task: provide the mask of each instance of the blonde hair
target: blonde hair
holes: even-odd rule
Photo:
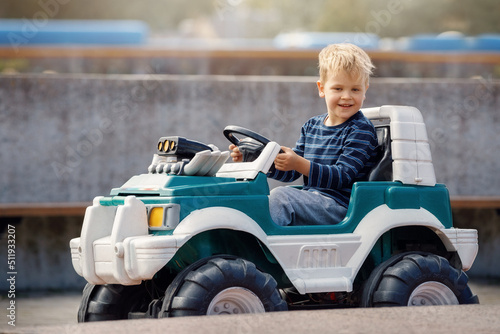
[[[370,76],[373,72],[374,67],[375,68],[366,52],[357,46],[349,43],[340,43],[338,44],[331,44],[324,48],[319,54],[319,67],[320,81],[324,84],[327,80],[328,74],[334,75],[338,74],[342,69],[354,77],[361,77],[368,85]]]

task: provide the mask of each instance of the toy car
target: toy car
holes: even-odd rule
[[[478,250],[477,230],[453,228],[449,196],[446,186],[436,183],[425,126],[421,114],[415,107],[384,106],[361,110],[376,125],[381,159],[371,172],[369,181],[354,183],[346,218],[338,224],[315,226],[278,226],[270,219],[267,174],[280,150],[279,145],[249,130],[233,126],[226,127],[224,133],[229,140],[239,146],[248,162],[226,163],[230,152],[221,152],[215,147],[180,137],[161,137],[148,173],[134,176],[121,187],[113,189],[108,197],[96,197],[86,212],[80,237],[70,240],[73,268],[87,280],[78,315],[79,322],[117,319],[171,317],[195,315],[250,313],[335,307],[369,307],[405,305],[444,305],[478,303],[478,298],[470,290],[465,272],[472,266]]]

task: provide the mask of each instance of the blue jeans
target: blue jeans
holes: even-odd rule
[[[281,186],[273,189],[270,194],[270,211],[271,217],[276,224],[281,226],[292,225],[329,225],[339,223],[346,215],[347,209],[341,205],[332,198],[323,195],[317,191],[305,190],[285,186]]]

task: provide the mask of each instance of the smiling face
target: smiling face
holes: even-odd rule
[[[328,117],[325,121],[325,125],[330,126],[340,125],[346,121],[360,110],[362,106],[368,86],[367,80],[360,75],[353,77],[344,70],[341,70],[337,73],[328,75],[326,82],[322,83],[321,80],[317,82],[319,94],[320,97],[325,98],[325,100],[328,112]]]

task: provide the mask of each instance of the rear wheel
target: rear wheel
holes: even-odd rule
[[[473,295],[468,285],[468,277],[464,272],[455,268],[444,258],[433,254],[414,253],[399,255],[381,265],[380,269],[376,269],[365,284],[362,300],[362,306],[384,307],[389,306],[410,306],[443,305],[472,304],[479,303],[477,296]]]
[[[160,317],[172,317],[202,315],[236,314],[245,313],[258,313],[287,310],[287,306],[279,294],[276,281],[272,276],[257,269],[253,263],[240,258],[218,258],[211,259],[205,263],[187,268],[179,274],[180,281],[174,282],[167,289]]]
[[[138,312],[146,310],[149,302],[148,294],[143,284],[135,286],[126,286],[114,284],[104,285],[99,285],[87,284],[83,291],[82,300],[78,312],[78,322],[87,322],[113,320],[128,319],[131,312]]]

